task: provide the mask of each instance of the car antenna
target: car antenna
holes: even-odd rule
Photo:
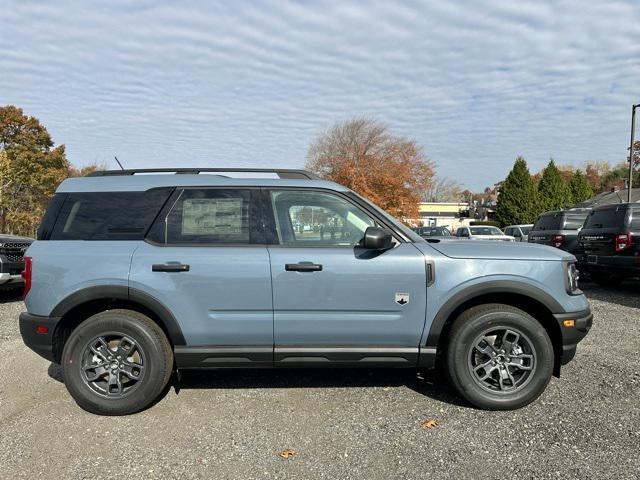
[[[124,171],[124,168],[118,159],[117,156],[114,155],[114,158],[120,167],[122,171],[123,169]]]

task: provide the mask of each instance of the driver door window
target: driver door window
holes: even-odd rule
[[[354,246],[360,243],[367,228],[376,225],[374,219],[353,204],[337,195],[314,191],[287,191],[271,191],[271,201],[273,206],[279,240],[282,245],[297,246]]]

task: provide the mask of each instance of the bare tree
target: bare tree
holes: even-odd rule
[[[456,181],[448,178],[433,178],[428,188],[424,191],[423,198],[425,201],[432,202],[456,202],[464,200],[463,189]]]

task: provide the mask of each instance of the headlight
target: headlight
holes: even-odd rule
[[[579,280],[579,272],[576,266],[575,262],[565,262],[565,284],[567,292],[571,295],[576,295],[582,293],[579,288],[578,282]]]

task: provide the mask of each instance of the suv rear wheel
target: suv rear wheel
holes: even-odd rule
[[[62,357],[63,374],[66,387],[79,406],[92,413],[106,415],[124,415],[141,411],[155,402],[167,385],[172,372],[173,356],[171,347],[162,329],[145,315],[129,310],[109,310],[95,315],[82,322],[72,333],[65,345]]]
[[[473,307],[461,314],[454,322],[450,334],[446,358],[446,367],[448,376],[453,386],[461,396],[477,407],[492,410],[507,410],[519,408],[535,400],[544,390],[552,375],[554,363],[554,353],[552,344],[545,330],[538,321],[523,311],[511,306],[499,304],[490,304]]]

